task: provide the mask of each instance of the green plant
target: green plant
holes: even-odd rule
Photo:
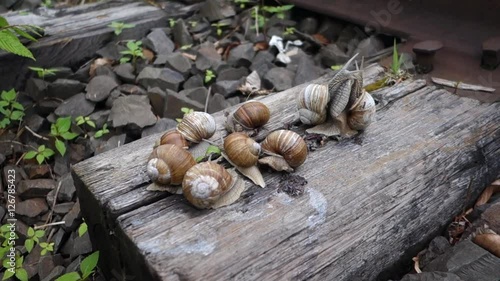
[[[252,18],[254,18],[256,24],[255,24],[256,26],[253,26],[250,28],[255,29],[257,25],[258,28],[262,28],[264,27],[267,20],[267,18],[261,14],[259,12],[259,6],[255,6],[252,10],[251,14]]]
[[[16,101],[17,95],[16,90],[12,89],[8,91],[3,91],[0,95],[0,113],[4,116],[0,120],[0,130],[5,128],[14,121],[21,121],[24,115],[24,108],[21,104]]]
[[[50,76],[55,75],[58,70],[56,69],[51,68],[47,69],[38,67],[27,67],[31,70],[36,72],[38,77],[42,79],[43,79],[47,76]]]
[[[214,145],[209,145],[207,148],[204,156],[200,156],[195,159],[198,163],[206,158],[221,154],[221,152],[220,148]]]
[[[399,55],[398,52],[397,48],[396,39],[394,39],[392,61],[389,72],[387,70],[384,78],[383,78],[385,82],[385,85],[393,85],[397,83],[410,77],[411,77],[411,74],[407,71],[401,68],[401,67],[403,63],[403,54]]]
[[[40,145],[37,150],[32,150],[26,153],[23,158],[26,159],[32,159],[36,157],[36,159],[40,166],[45,160],[46,160],[55,154],[53,150],[49,148],[46,148],[45,145]]]
[[[106,134],[110,132],[108,128],[107,130],[107,124],[105,123],[102,128],[103,129],[98,130],[94,135],[94,139],[95,137],[96,139],[101,137]]]
[[[247,6],[246,5],[251,3],[251,1],[249,0],[235,0],[234,2],[237,4],[239,4],[239,6],[242,10],[243,9]]]
[[[81,125],[86,124],[91,127],[94,128],[96,127],[95,123],[88,117],[79,116],[75,118],[76,124],[76,125],[80,126]]]
[[[22,281],[28,281],[28,276],[27,272],[23,267],[24,257],[16,254],[15,263],[16,264],[11,264],[10,260],[6,258],[6,259],[3,260],[3,267],[7,269],[4,273],[2,280],[6,280],[14,276],[18,279]]]
[[[113,28],[115,35],[120,35],[124,29],[132,28],[135,27],[135,24],[129,24],[121,22],[114,21],[107,27]]]
[[[181,107],[181,112],[185,113],[182,115],[184,115],[194,112],[194,109],[185,107]],[[176,118],[177,123],[178,122],[181,122],[182,120],[182,118]]]
[[[94,271],[97,265],[99,258],[99,251],[96,251],[88,256],[84,259],[82,261],[80,265],[80,270],[81,274],[77,272],[70,272],[63,275],[57,278],[56,281],[82,281],[87,279]]]
[[[55,137],[55,146],[59,153],[64,157],[66,150],[66,144],[60,139],[67,140],[71,140],[77,137],[79,135],[76,133],[70,132],[71,124],[71,116],[67,117],[61,117],[56,120],[56,123],[51,124],[51,130],[50,135]]]
[[[396,43],[396,39],[394,39],[393,52],[393,54],[391,66],[391,70],[393,75],[399,75],[402,62],[402,55],[398,56],[397,46]]]
[[[205,73],[205,77],[204,79],[205,83],[209,83],[211,81],[216,77],[215,73],[211,70],[207,69]]]
[[[190,49],[193,45],[194,44],[191,44],[187,45],[180,46],[182,47],[179,49],[184,50]]]
[[[50,243],[42,242],[38,244],[42,248],[41,252],[41,255],[44,255],[48,253],[49,252],[53,252],[53,250],[54,242]]]
[[[169,20],[169,24],[170,28],[173,28],[175,26],[176,22],[176,20],[174,18],[170,18]]]
[[[262,10],[269,13],[276,14],[278,19],[285,19],[285,12],[292,9],[295,6],[293,5],[284,5],[280,6],[264,6],[263,5]]]
[[[196,27],[198,23],[197,21],[190,21],[188,22],[192,28]]]
[[[341,64],[339,65],[332,65],[330,68],[335,71],[339,70],[344,66]]]
[[[285,27],[285,32],[282,34],[287,35],[293,35],[296,29],[293,27],[287,27],[286,29]]]
[[[31,227],[29,227],[27,233],[27,237],[24,244],[28,253],[30,253],[35,245],[35,243],[39,243],[39,238],[41,238],[45,235],[45,231],[43,230],[36,230],[36,231]]]
[[[78,233],[80,237],[84,235],[87,231],[88,230],[88,226],[87,226],[86,222],[82,222],[79,227],[78,229]]]
[[[47,8],[51,8],[53,5],[52,0],[43,0],[41,5]]]
[[[37,26],[31,25],[10,25],[4,17],[0,16],[0,49],[21,56],[30,58],[35,60],[30,50],[23,45],[18,37],[19,36],[23,37],[31,41],[38,41],[31,35],[28,33],[30,32],[40,37],[43,36],[38,32],[44,29]]]
[[[125,63],[131,61],[135,67],[137,58],[144,58],[141,45],[142,45],[142,41],[134,41],[132,40],[127,42],[126,46],[127,46],[128,50],[121,51],[120,53],[124,55],[120,60],[120,63]]]
[[[227,26],[230,24],[227,22],[220,22],[216,23],[210,24],[215,27],[216,27],[216,32],[219,37],[221,36],[223,32],[222,27]]]

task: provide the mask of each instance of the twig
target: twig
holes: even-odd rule
[[[211,91],[211,86],[209,86],[206,100],[204,110],[205,114],[206,113],[208,109],[208,105],[210,97]]]
[[[48,223],[52,218],[54,208],[57,201],[58,194],[62,183],[62,180],[59,181],[59,182],[55,193],[53,202],[50,213],[49,214],[45,223],[45,224],[49,224]]]
[[[58,221],[60,222],[55,222],[42,225],[36,226],[34,226],[34,230],[40,229],[43,228],[50,226],[53,226],[65,224],[65,221]]]
[[[420,270],[419,259],[418,257],[413,257],[412,259],[414,262],[414,268],[417,274],[418,273],[422,273],[421,268]]]
[[[50,140],[46,137],[44,137],[38,134],[31,129],[27,126],[24,126],[24,128],[25,128],[36,137],[44,140]]]

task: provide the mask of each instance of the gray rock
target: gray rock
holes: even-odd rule
[[[63,156],[62,156],[58,153],[57,153],[54,158],[55,159],[54,170],[55,173],[60,176],[69,172],[70,170],[70,165],[69,154],[67,153]]]
[[[320,77],[322,73],[322,69],[316,66],[312,58],[305,54],[303,54],[298,58],[299,60],[297,64],[297,70],[294,77],[293,86],[299,85],[307,82],[311,81]],[[293,57],[292,60],[293,62]]]
[[[150,88],[158,87],[161,89],[169,89],[174,91],[178,91],[179,85],[185,80],[182,74],[173,70],[169,68],[163,68],[145,67],[140,73],[137,78],[140,85],[147,89]]]
[[[41,116],[35,113],[31,114],[30,114],[25,118],[24,119],[25,124],[32,130],[36,132],[40,131],[40,130],[43,126],[43,125],[47,123],[45,119]]]
[[[123,63],[125,64],[120,64],[114,67],[114,72],[120,80],[126,83],[135,83],[135,79],[134,68],[132,64],[130,63]]]
[[[83,257],[81,256],[77,256],[66,268],[66,273],[72,272],[79,271],[81,262],[83,259]]]
[[[196,101],[202,104],[205,104],[208,93],[208,90],[204,87],[199,87],[197,88],[187,89],[180,92],[179,93],[179,94],[184,95],[191,99],[192,100]]]
[[[308,34],[314,34],[318,28],[319,22],[318,24],[318,19],[314,17],[306,17],[301,20],[299,25],[298,28],[299,31]]]
[[[54,252],[59,252],[59,251],[62,247],[68,235],[66,233],[62,228],[59,228],[55,235],[53,236],[54,248]],[[63,203],[66,204],[70,204],[68,203]]]
[[[102,48],[97,51],[96,54],[101,57],[106,58],[112,59],[116,61],[119,61],[122,56],[123,55],[119,52],[126,50],[126,47],[121,45],[116,44],[116,42],[112,41]]]
[[[183,107],[191,108],[196,111],[200,111],[204,110],[204,105],[196,101],[190,99],[184,95],[175,92],[169,91],[167,93],[167,99],[165,111],[163,115],[164,117],[173,119],[177,118],[181,118],[183,114],[180,110]]]
[[[49,192],[46,197],[46,201],[49,206],[53,206],[55,198],[55,190],[53,190]]]
[[[60,100],[50,99],[46,99],[48,100],[41,100],[35,110],[36,110],[37,113],[42,116],[46,116],[54,112],[54,111],[62,102],[58,101]]]
[[[163,116],[164,111],[166,104],[167,95],[164,91],[157,87],[153,87],[155,88],[151,88],[147,91],[147,95],[150,101],[153,111],[154,114],[161,117]]]
[[[424,267],[428,265],[430,261],[434,259],[438,256],[444,253],[447,249],[451,247],[450,243],[448,241],[445,237],[441,236],[436,236],[430,243],[427,249],[426,249],[419,254],[419,257],[420,267]]]
[[[46,94],[49,84],[48,82],[41,79],[35,78],[31,78],[26,81],[25,93],[35,101],[37,101],[44,97]]]
[[[255,56],[250,67],[251,72],[252,71],[257,71],[260,77],[263,77],[270,69],[274,67],[273,61],[275,57],[271,52],[267,51],[259,51]]]
[[[81,144],[78,144],[70,143],[70,161],[72,164],[77,163],[85,159],[90,157],[92,155],[89,155],[89,151],[86,151],[86,149],[85,145]]]
[[[329,17],[323,17],[321,21],[321,25],[316,32],[322,35],[331,42],[332,42],[336,41],[339,35],[344,28],[345,24],[342,22],[338,20],[333,19]]]
[[[229,67],[229,68],[224,69],[217,74],[217,81],[230,80],[238,80],[244,77],[248,76],[249,72],[247,68],[242,67],[236,68]]]
[[[216,93],[210,98],[207,111],[209,113],[214,113],[222,110],[228,107],[230,105],[229,104],[226,100],[223,95]]]
[[[113,104],[108,120],[112,122],[114,128],[124,126],[130,124],[134,124],[141,128],[155,124],[156,120],[155,116],[151,110],[151,106],[149,100],[147,96],[140,96],[132,95],[117,98]]]
[[[0,166],[3,165],[4,161],[5,163],[6,157],[5,155],[0,153]],[[1,186],[0,189],[1,191]],[[0,183],[1,185],[1,181]]]
[[[423,273],[415,274],[408,274],[403,277],[404,278],[399,281],[465,281],[455,274],[446,272],[421,272]]]
[[[52,83],[48,85],[47,90],[47,94],[49,97],[53,97],[61,99],[67,99],[83,91],[85,84],[77,80],[63,79],[58,79]]]
[[[38,274],[40,279],[43,279],[47,277],[55,267],[54,257],[51,255],[46,255],[41,257],[38,263]]]
[[[266,88],[273,89],[277,91],[282,91],[291,88],[293,83],[294,73],[284,68],[280,67],[275,67],[267,72],[262,81]]]
[[[168,55],[164,56],[165,62],[165,66],[170,68],[184,75],[184,77],[187,77],[190,72],[192,66],[192,62],[181,54],[179,53],[175,53]]]
[[[56,279],[60,276],[64,274],[65,269],[64,266],[57,265],[52,271],[51,271],[49,275],[48,275],[43,279],[40,280],[43,281],[52,281]]]
[[[204,86],[204,82],[202,76],[200,75],[196,75],[192,76],[184,82],[183,87],[185,89],[195,88],[198,87],[202,87]]]
[[[49,164],[45,164],[39,165],[38,164],[32,165],[29,164],[24,166],[24,168],[28,176],[31,180],[49,178],[51,174],[50,166]]]
[[[103,152],[113,149],[120,146],[124,145],[126,141],[126,134],[119,134],[121,135],[116,135],[111,137],[102,145],[96,148],[95,153],[96,155]]]
[[[113,90],[110,95],[106,101],[105,106],[108,108],[112,108],[113,104],[119,97],[124,96],[124,94],[117,88]]]
[[[46,201],[45,203],[45,199],[39,198],[35,198],[33,199],[29,199],[19,202],[17,202],[16,207],[15,213],[19,215],[33,218],[39,215],[41,215],[48,211],[48,207]]]
[[[87,231],[84,235],[76,237],[74,240],[73,248],[71,252],[71,257],[74,258],[80,255],[84,255],[89,253],[92,252],[92,244],[90,240],[89,234]]]
[[[210,29],[210,24],[204,21],[198,21],[195,26],[190,26],[189,29],[191,33],[199,33],[204,32]]]
[[[137,85],[129,84],[123,84],[117,87],[117,89],[122,93],[128,95],[145,95],[148,93],[143,88]]]
[[[56,214],[60,215],[64,215],[70,211],[73,207],[75,203],[73,202],[67,202],[65,203],[60,203],[55,205],[53,211]]]
[[[54,67],[50,69],[52,69],[55,71],[54,75],[50,75],[45,77],[45,80],[51,82],[61,78],[64,79],[71,79],[70,76],[73,75],[73,71],[68,67]]]
[[[37,245],[36,245],[31,252],[26,255],[28,256],[25,256],[23,264],[23,268],[27,271],[29,280],[35,276],[38,272],[38,261],[40,260],[41,254],[41,249],[42,248]]]
[[[167,118],[160,118],[155,125],[148,127],[147,127],[142,130],[141,137],[144,137],[158,133],[164,132],[174,128],[176,128],[178,123],[174,120]]]
[[[153,51],[157,55],[171,54],[175,47],[175,46],[171,39],[169,38],[163,30],[159,29],[155,29],[147,35],[146,39],[143,40],[144,46]]]
[[[252,64],[252,60],[255,54],[253,43],[244,43],[246,44],[241,44],[235,48],[231,49],[229,56],[227,60],[228,63],[236,67],[242,66],[248,68]]]
[[[61,184],[58,195],[58,201],[61,202],[65,202],[72,201],[74,197],[76,192],[76,188],[75,188],[73,179],[71,173],[68,173],[64,175],[59,179],[60,184]]]
[[[18,186],[21,180],[26,179],[28,179],[28,177],[24,170],[20,167],[15,165],[8,164],[3,168],[3,172],[2,176],[4,185],[6,186],[9,184],[13,184],[16,186]],[[12,172],[10,172],[13,169],[16,176],[13,183],[11,182],[7,182],[8,178],[9,179],[8,175],[13,173]],[[6,150],[1,150],[2,147],[0,145],[0,151],[6,152]],[[7,154],[5,155],[9,155],[11,154]],[[6,134],[5,134],[3,135],[8,135]]]
[[[222,95],[226,98],[237,91],[238,87],[239,87],[243,84],[241,80],[233,80],[229,81],[218,81],[214,84],[212,86],[212,91],[215,93],[221,94]]]
[[[75,118],[79,116],[86,116],[93,112],[95,105],[94,103],[90,101],[85,98],[85,94],[81,93],[66,100],[58,106],[56,110],[55,109],[55,114],[59,116],[71,116]]]
[[[74,74],[69,77],[69,79],[72,79],[77,80],[81,82],[86,83],[89,81],[90,77],[90,72],[89,74],[91,64],[92,63],[88,62],[87,63],[80,67]]]
[[[365,33],[361,29],[354,25],[350,24],[343,28],[338,37],[336,43],[339,48],[344,51],[348,53],[350,49],[354,50],[358,43],[362,40],[367,37]]]
[[[89,115],[89,118],[95,122],[96,128],[102,128],[105,123],[107,122],[109,115],[111,111],[109,110],[99,110]]]
[[[19,196],[24,200],[31,198],[45,198],[48,193],[52,190],[56,188],[56,182],[51,179],[36,179],[34,180],[23,180],[19,183],[17,191]]]
[[[322,47],[319,54],[322,65],[329,68],[333,65],[336,65],[343,64],[349,60],[349,58],[346,53],[339,48],[336,44],[329,44],[329,45]]]
[[[99,65],[95,70],[95,76],[107,76],[114,79],[116,81],[118,81],[117,75],[116,75],[110,65]]]
[[[95,102],[99,102],[104,100],[108,98],[112,90],[116,88],[119,84],[114,79],[108,76],[96,76],[91,79],[89,83],[86,87],[87,95],[86,93],[86,98],[91,101]]]
[[[178,19],[175,24],[173,28],[173,36],[175,44],[180,47],[193,44],[193,40],[189,32],[185,23],[183,19]]]
[[[197,52],[195,63],[197,69],[204,72],[205,70],[210,69],[215,69],[222,63],[220,54],[217,51],[213,45],[213,44],[207,42],[201,45]]]
[[[79,226],[80,222],[81,215],[80,208],[80,204],[78,200],[77,200],[75,204],[71,210],[63,217],[63,221],[66,223],[62,225],[62,226],[66,232],[73,231]]]
[[[230,3],[226,1],[216,0],[207,0],[203,5],[200,10],[200,15],[207,18],[211,22],[231,17],[235,15],[236,13],[233,7]]]
[[[375,36],[370,36],[370,37],[363,39],[357,46],[353,54],[358,53],[359,53],[358,57],[366,57],[364,58],[370,57],[376,54],[384,49],[384,44],[381,39]]]

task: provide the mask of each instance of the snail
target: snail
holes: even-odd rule
[[[264,104],[258,101],[251,100],[244,103],[237,109],[227,117],[226,128],[229,132],[238,132],[258,128],[264,125],[269,121],[270,117],[270,111],[268,107]]]
[[[349,127],[355,130],[364,130],[371,123],[374,118],[376,110],[375,102],[373,98],[370,94],[365,91],[364,90],[362,96],[358,100],[352,107],[348,114],[347,119],[347,123]]]
[[[181,133],[176,129],[171,129],[163,134],[160,138],[160,139],[156,144],[156,146],[167,144],[173,144],[183,148],[186,149],[190,146],[189,145],[187,141]]]
[[[170,144],[164,144],[166,145],[161,145],[155,148],[148,159],[147,166],[147,174],[153,182],[152,186],[147,188],[150,190],[166,190],[176,194],[179,190],[176,188],[170,188],[167,186],[176,185],[180,185],[187,170],[196,164],[196,162],[192,155],[186,150],[176,145]]]
[[[182,182],[182,191],[187,200],[196,207],[200,209],[216,208],[228,205],[234,203],[245,189],[244,183],[237,175],[234,171],[228,170],[218,164],[211,162],[202,162],[190,168],[186,173]]]
[[[327,106],[330,99],[328,88],[327,84],[310,84],[299,92],[298,104],[300,120],[303,124],[314,125],[320,124],[325,122],[327,113]]]
[[[301,165],[305,162],[308,153],[307,146],[305,142],[300,135],[292,131],[286,130],[278,130],[269,134],[261,144],[263,152],[269,155],[263,158],[259,159],[259,163],[271,166],[274,170],[292,172],[297,167]]]
[[[208,139],[214,135],[216,130],[216,123],[214,118],[210,114],[203,112],[195,111],[184,115],[184,116],[181,122],[177,125],[177,129],[181,135],[182,135],[189,141],[195,143],[199,143],[204,139]]]
[[[260,170],[256,167],[261,150],[261,146],[246,134],[241,132],[233,132],[224,139],[224,151],[223,156],[234,166],[244,175],[254,182],[258,186],[265,187],[265,183]]]

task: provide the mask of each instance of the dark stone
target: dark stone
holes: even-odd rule
[[[153,111],[154,114],[161,117],[163,116],[164,111],[166,103],[166,99],[167,97],[165,92],[159,88],[156,87],[148,89],[147,95],[150,101]]]
[[[95,76],[94,78],[98,76],[107,76],[115,80],[116,81],[118,81],[118,78],[111,67],[112,66],[106,65],[99,65],[95,70]]]
[[[78,200],[77,200],[72,209],[63,217],[63,221],[66,223],[62,225],[62,226],[66,232],[76,230],[80,223],[81,214],[80,209],[80,204]]]
[[[482,55],[481,66],[486,69],[492,70],[497,68],[500,63],[500,37],[492,37],[485,40],[482,44]]]
[[[275,66],[272,62],[275,58],[275,56],[270,52],[266,50],[267,51],[260,51],[257,53],[252,61],[252,65],[250,66],[250,70],[253,71],[257,71],[260,77],[263,77],[267,72],[268,71]]]
[[[96,76],[91,79],[86,88],[87,93],[85,97],[89,100],[95,102],[99,102],[107,99],[113,89],[115,89],[118,85],[114,79],[108,76]]]
[[[53,237],[52,241],[54,242],[54,252],[59,252],[63,245],[63,244],[67,238],[68,235],[66,233],[62,228],[59,228]],[[69,203],[62,203],[65,204],[71,204]]]
[[[196,75],[192,76],[184,82],[183,87],[183,89],[189,89],[193,88],[202,87],[204,86],[204,82],[202,76],[200,75]]]
[[[446,272],[421,272],[423,273],[415,274],[408,274],[403,277],[404,278],[399,281],[465,281],[455,274]]]
[[[349,54],[349,50],[354,50],[360,41],[367,37],[365,33],[358,27],[354,25],[350,24],[345,27],[342,30],[339,34],[339,35],[336,41],[336,45],[337,45],[339,49]]]
[[[295,86],[311,81],[320,77],[322,73],[322,69],[316,66],[312,58],[305,54],[303,54],[298,58],[299,60],[297,64],[297,70],[294,77],[293,86]],[[294,59],[292,56],[292,62]]]
[[[124,95],[118,88],[112,91],[110,95],[106,101],[105,106],[108,108],[112,108],[114,102],[120,97]]]
[[[190,26],[189,29],[191,33],[199,33],[204,32],[210,29],[210,24],[204,21],[197,21],[195,25],[194,26]]]
[[[38,262],[38,275],[40,279],[43,279],[47,277],[55,267],[54,257],[51,255],[44,255],[46,256],[41,256],[40,260]]]
[[[228,68],[224,69],[217,74],[217,81],[230,80],[238,80],[244,77],[248,76],[249,72],[247,68],[241,67],[237,68]]]
[[[124,46],[116,44],[116,42],[112,41],[102,48],[97,51],[96,54],[100,56],[100,57],[107,58],[117,61],[119,61],[122,56],[120,52],[125,50],[128,49]]]
[[[46,178],[50,177],[50,165],[48,164],[44,164],[40,165],[36,164],[37,165],[25,165],[24,169],[27,172],[29,179],[35,180],[34,179]]]
[[[71,143],[70,146],[70,163],[73,164],[77,163],[89,157],[87,157],[88,152],[85,151],[86,149],[85,145],[81,144],[77,144]]]
[[[51,179],[36,179],[34,180],[23,180],[19,183],[17,191],[19,196],[24,200],[31,198],[45,198],[48,193],[52,190],[56,188],[56,182]]]
[[[141,137],[144,137],[158,133],[164,132],[174,128],[176,128],[176,127],[178,123],[174,120],[167,118],[162,118],[157,121],[155,125],[148,127],[147,127],[142,130]]]
[[[135,83],[135,79],[134,68],[132,64],[130,63],[123,63],[125,64],[120,64],[114,67],[114,72],[120,80],[124,82],[125,83]]]
[[[65,202],[72,201],[74,197],[76,192],[76,188],[75,188],[73,179],[71,173],[66,173],[68,174],[63,175],[59,180],[61,186],[60,187],[58,195],[58,201],[61,202]]]
[[[74,74],[69,77],[69,79],[72,79],[77,80],[81,82],[86,83],[89,81],[90,77],[90,68],[91,64],[92,63],[88,62],[87,63],[79,68]]]
[[[53,206],[55,197],[55,190],[53,190],[49,192],[46,197],[46,201],[49,206]]]
[[[483,213],[481,216],[481,220],[485,222],[489,227],[492,230],[497,233],[500,233],[500,215],[499,217],[500,211],[500,202],[493,204],[485,211]]]
[[[265,87],[265,88],[274,89],[277,91],[282,91],[291,88],[293,83],[294,73],[284,68],[280,67],[275,67],[267,72],[262,81]]]
[[[198,87],[200,88],[187,89],[180,92],[178,93],[186,96],[192,100],[196,101],[202,104],[205,104],[208,93],[208,90],[204,87]]]
[[[225,1],[211,0],[207,0],[203,5],[200,10],[200,15],[207,18],[211,22],[231,17],[237,14],[236,13],[233,7],[230,3]]]
[[[110,110],[99,110],[89,115],[89,118],[94,121],[95,124],[97,129],[100,128],[102,128],[105,123],[107,122],[110,112]]]
[[[35,113],[32,114],[30,114],[25,118],[24,119],[25,125],[29,127],[32,130],[36,132],[40,131],[45,124],[47,124],[46,119],[38,115]]]
[[[239,87],[243,84],[241,80],[233,80],[231,81],[219,81],[212,85],[212,91],[215,93],[221,94],[222,95],[226,98],[237,91],[238,87]]]
[[[16,139],[16,135],[12,132],[10,130],[8,131],[4,131],[6,132],[1,135],[0,136],[0,150],[5,156],[9,156],[17,152],[23,152],[23,148],[19,143],[9,142]],[[4,179],[6,179],[6,173],[4,173]],[[17,178],[17,173],[16,176]]]
[[[145,67],[140,73],[137,78],[140,85],[147,89],[149,88],[158,87],[161,89],[169,89],[174,91],[178,91],[179,85],[185,80],[182,74],[173,70],[169,68],[163,68]]]
[[[173,36],[175,44],[180,47],[193,44],[193,40],[189,32],[185,23],[182,19],[178,19],[175,24],[173,28]]]
[[[366,57],[364,58],[370,57],[378,53],[384,49],[384,44],[382,40],[375,36],[371,36],[362,40],[361,41],[356,48],[353,54],[359,53],[358,57]]]
[[[71,79],[70,76],[73,75],[73,71],[68,67],[53,67],[55,68],[50,68],[55,71],[55,74],[53,75],[46,76],[45,79],[47,81],[52,82],[58,79]]]
[[[47,95],[50,97],[54,97],[62,99],[67,99],[83,91],[86,85],[77,80],[63,79],[58,79],[52,83],[48,85],[47,90]]]
[[[47,204],[43,198],[35,198],[33,199],[29,199],[19,202],[18,203],[17,201],[15,213],[19,215],[28,217],[33,218],[39,215],[41,215],[48,211],[48,207]]]
[[[349,58],[346,53],[339,48],[336,44],[329,44],[329,45],[322,47],[320,50],[319,57],[320,55],[321,62],[324,66],[329,68],[333,65],[336,65],[343,64],[349,60]]]
[[[55,159],[54,170],[55,173],[60,176],[69,172],[70,170],[70,168],[69,153],[67,153],[63,156],[62,156],[58,153],[57,152],[54,158]]]
[[[246,43],[240,45],[235,48],[231,49],[229,56],[227,60],[228,63],[236,67],[242,66],[248,68],[252,64],[252,60],[255,54],[253,43]]]
[[[79,271],[81,262],[83,260],[82,256],[77,256],[66,268],[66,273],[72,272]]]
[[[31,78],[27,80],[25,90],[26,94],[34,100],[37,101],[46,96],[47,91],[49,84],[49,83],[41,79],[35,78]]]
[[[205,70],[210,69],[215,69],[222,63],[220,54],[219,54],[215,48],[212,43],[207,42],[207,43],[202,44],[198,50],[196,57],[195,64],[197,69],[204,72]]]
[[[211,114],[217,112],[226,108],[229,106],[225,99],[223,95],[216,93],[210,98],[210,100],[208,106],[207,112]]]
[[[317,33],[322,35],[331,42],[332,42],[336,41],[339,35],[344,28],[345,24],[337,20],[332,19],[329,17],[323,17],[321,21],[321,24],[317,31]]]
[[[108,120],[112,122],[114,128],[124,126],[130,124],[134,124],[141,128],[152,125],[156,123],[156,118],[151,109],[151,107],[148,96],[140,96],[132,95],[117,98],[112,107]]]
[[[187,77],[190,72],[192,66],[192,62],[181,54],[179,53],[172,53],[174,54],[167,55],[162,58],[161,59],[165,59],[165,66],[170,68],[184,75],[184,77]]]
[[[119,134],[121,135],[116,135],[109,138],[105,143],[105,144],[96,148],[95,153],[96,155],[103,152],[113,149],[122,145],[125,144],[126,140],[126,134]]]
[[[73,207],[75,203],[73,202],[65,202],[67,203],[63,203],[57,204],[55,205],[53,211],[54,213],[60,215],[64,215],[70,211]]]
[[[95,107],[95,105],[93,102],[89,101],[85,98],[85,94],[81,93],[66,100],[58,106],[56,110],[55,109],[55,114],[59,116],[70,116],[74,118],[81,116],[86,116],[92,113]]]
[[[52,271],[51,271],[49,275],[48,275],[43,279],[40,280],[43,281],[52,281],[56,279],[60,276],[64,274],[65,270],[64,266],[57,265]]]
[[[58,101],[60,100],[51,99],[47,99],[45,100],[41,100],[36,108],[36,111],[39,115],[43,117],[48,115],[54,111],[62,102]]]
[[[85,234],[81,236],[77,236],[74,240],[73,248],[71,252],[71,257],[74,258],[80,255],[84,255],[89,253],[92,252],[92,244],[90,240],[89,234],[87,231]]]
[[[38,245],[34,246],[34,247],[30,253],[29,252],[25,258],[24,257],[23,268],[27,271],[29,279],[29,280],[35,276],[38,272],[38,263],[40,259],[41,255],[41,247]]]
[[[145,95],[148,93],[143,88],[137,85],[129,84],[123,84],[117,87],[117,89],[122,93],[128,95]]]
[[[308,34],[314,34],[318,28],[319,22],[318,24],[318,19],[314,17],[306,17],[301,20],[299,25],[298,28],[299,31]]]
[[[190,99],[184,95],[171,91],[167,91],[167,99],[165,111],[163,115],[164,117],[173,119],[177,118],[181,118],[183,114],[180,110],[183,107],[191,108],[197,111],[204,111],[204,105],[196,101]]]
[[[424,267],[428,265],[430,261],[431,261],[438,256],[444,253],[451,246],[447,239],[445,237],[441,236],[436,236],[430,243],[427,249],[426,249],[419,254],[419,257],[420,267]]]
[[[0,153],[0,166],[3,165],[6,159],[6,156],[5,155]],[[1,181],[0,183],[1,185]],[[0,189],[1,191],[1,187]]]
[[[174,51],[175,46],[171,39],[167,36],[163,30],[157,29],[155,29],[147,35],[146,39],[143,40],[143,42],[144,46],[153,51],[157,55],[162,55],[172,53],[173,49]],[[175,30],[174,33],[175,35]]]

